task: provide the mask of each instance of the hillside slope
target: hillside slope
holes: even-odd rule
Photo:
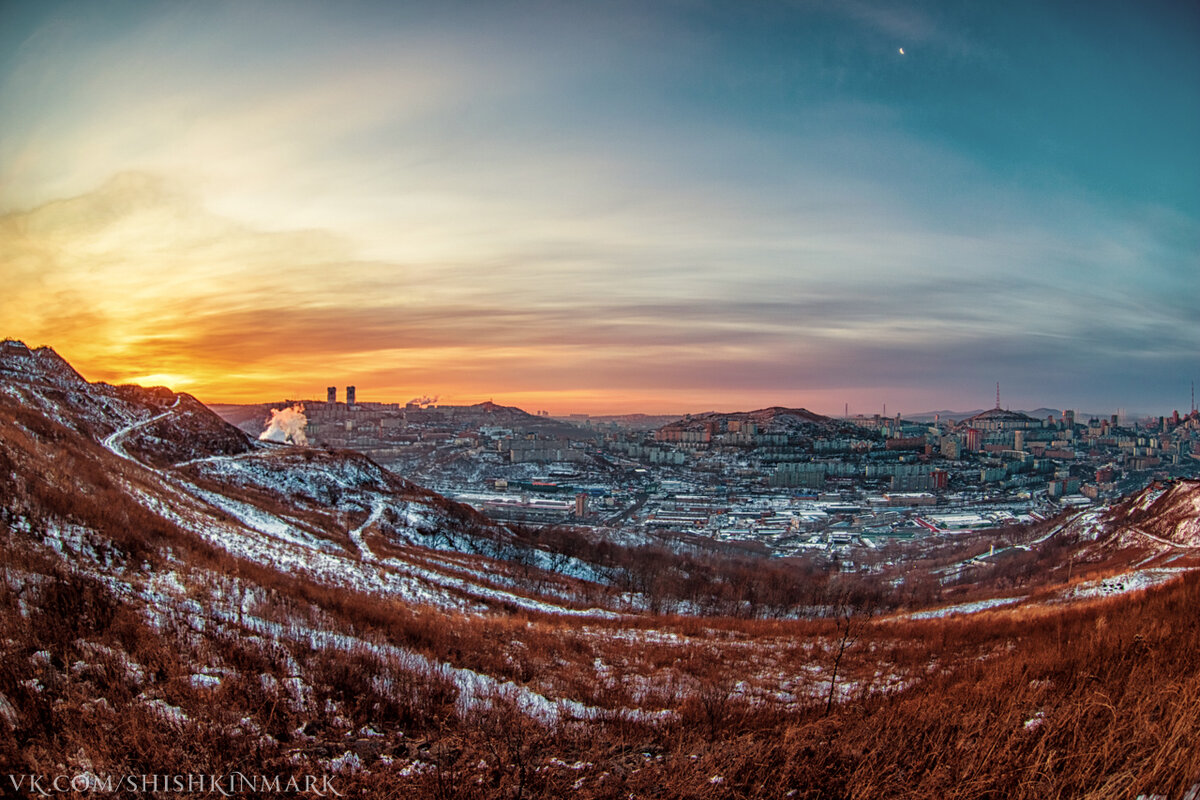
[[[353,454],[258,443],[222,423],[184,394],[87,383],[53,354],[4,345],[0,376],[0,771],[9,774],[104,776],[158,774],[326,776],[344,797],[910,797],[1183,796],[1200,778],[1194,732],[1200,725],[1200,577],[1182,570],[1152,589],[988,608],[961,615],[868,617],[898,604],[855,576],[815,575],[767,561],[719,561],[667,551],[629,550],[559,532],[506,530]],[[1024,534],[1022,541],[1058,582],[1056,541],[1087,548],[1119,535],[1100,512],[1084,512]],[[1139,529],[1175,536],[1194,488],[1188,485],[1129,500]],[[804,607],[819,618],[792,619]]]
[[[812,412],[802,408],[773,407],[743,412],[711,412],[690,415],[662,426],[658,430],[656,435],[660,438],[669,438],[674,434],[688,431],[697,432],[706,430],[715,434],[745,430],[749,424],[753,424],[759,434],[785,434],[793,436],[810,437],[838,435],[863,435],[863,430],[852,424]]]

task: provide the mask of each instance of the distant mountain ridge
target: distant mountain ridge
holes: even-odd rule
[[[965,411],[942,410],[900,415],[903,419],[915,421],[932,421],[936,416],[942,420],[952,419],[958,421],[995,409],[978,408],[973,410]],[[1041,407],[1029,411],[1017,409],[1015,411],[1036,419],[1045,419],[1050,416],[1057,420],[1062,418],[1063,410],[1054,408]],[[1092,418],[1107,418],[1108,415],[1103,415],[1075,410],[1076,421],[1084,422]]]

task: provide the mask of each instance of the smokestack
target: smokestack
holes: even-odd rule
[[[327,388],[327,402],[330,404],[334,404],[338,401],[336,400],[337,394],[337,390],[335,386],[331,386]]]
[[[272,409],[270,418],[267,422],[267,427],[259,436],[260,440],[301,445],[307,445],[305,430],[307,422],[303,406],[298,404],[282,410]]]
[[[417,407],[429,406],[437,402],[439,396],[435,395],[433,396],[423,396],[414,398],[408,401],[407,405],[412,406],[419,406]]]
[[[356,386],[347,386],[346,391],[346,404],[351,407],[355,406],[356,400]]]

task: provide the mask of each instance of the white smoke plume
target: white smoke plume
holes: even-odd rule
[[[303,405],[297,404],[283,410],[272,409],[270,418],[267,422],[267,427],[259,436],[260,440],[271,441],[301,445],[307,445],[307,440],[304,429],[307,423]]]
[[[436,395],[431,397],[427,396],[414,398],[407,403],[410,405],[426,406],[435,404],[438,400],[438,396]]]

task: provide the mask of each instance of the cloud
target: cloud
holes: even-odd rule
[[[1151,372],[1195,370],[1199,224],[1186,210],[1087,192],[1058,174],[1034,176],[984,157],[937,127],[974,83],[912,72],[898,77],[853,54],[863,28],[954,54],[978,43],[959,40],[955,18],[859,2],[819,14],[806,4],[743,19],[723,5],[666,12],[631,3],[611,13],[565,5],[424,6],[351,5],[347,11],[242,3],[56,18],[13,50],[0,86],[0,194],[4,332],[58,346],[92,377],[185,376],[201,396],[259,398],[346,382],[402,397],[424,394],[618,399],[655,396],[663,402],[775,392],[851,392],[936,397],[968,383],[1018,380],[1022,370],[1065,392],[1109,385],[1118,359],[1132,386],[1162,386]],[[837,83],[807,50],[783,59],[776,50],[829,32],[839,67],[858,77]]]
[[[331,381],[370,386],[394,399],[429,386],[448,396],[588,392],[590,397],[641,396],[651,390],[681,397],[813,392],[828,396],[890,387],[895,397],[925,385],[930,398],[966,377],[978,384],[1030,374],[1074,375],[1061,391],[1077,389],[1084,374],[1104,375],[1113,359],[1142,361],[1148,374],[1188,363],[1200,347],[1189,304],[1152,288],[1171,284],[1172,272],[1145,271],[1136,292],[1122,279],[1129,262],[1161,240],[1152,225],[1120,232],[1118,248],[1104,238],[1087,247],[1038,232],[985,239],[916,231],[880,230],[871,242],[837,231],[773,243],[784,260],[744,270],[732,269],[728,253],[698,253],[687,240],[674,252],[665,240],[623,249],[605,235],[528,250],[518,257],[447,265],[355,260],[351,243],[328,230],[262,231],[208,212],[196,196],[159,177],[124,173],[88,194],[0,218],[0,244],[16,264],[0,306],[10,334],[57,346],[91,377],[120,381],[148,374],[187,376],[189,391],[224,399],[264,398],[297,388],[314,396]],[[1042,265],[1063,258],[1113,266],[1112,280],[1095,270],[1083,280]],[[820,255],[847,270],[839,279],[826,269],[788,269],[786,260]],[[889,258],[899,266],[863,284],[864,264]],[[1186,240],[1188,227],[1174,218],[1162,224]],[[693,258],[705,267],[692,273],[675,268]],[[913,269],[935,251],[934,263]],[[755,234],[747,252],[763,245]]]

